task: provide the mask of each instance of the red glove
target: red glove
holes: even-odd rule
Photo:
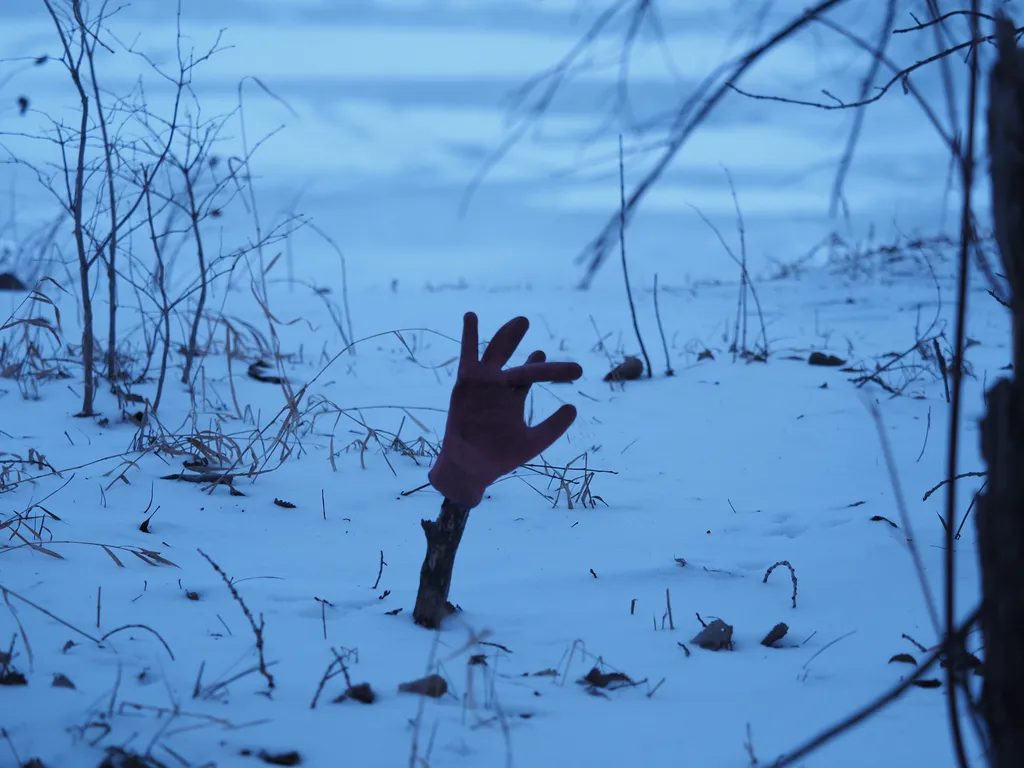
[[[540,382],[571,382],[582,376],[582,368],[577,363],[548,363],[542,350],[532,353],[523,366],[502,370],[528,331],[529,321],[524,317],[515,317],[496,332],[482,355],[478,360],[478,318],[470,311],[464,317],[461,358],[451,397],[445,434],[439,456],[429,474],[430,483],[450,501],[467,509],[479,505],[487,487],[500,477],[511,472],[546,450],[568,430],[578,414],[574,406],[565,404],[539,425],[530,428],[524,421],[525,401],[531,385]]]

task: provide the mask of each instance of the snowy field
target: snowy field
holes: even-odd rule
[[[97,387],[96,418],[75,418],[82,406],[81,307],[69,225],[35,268],[57,281],[39,288],[61,311],[60,343],[40,324],[5,329],[0,430],[0,681],[0,766],[92,767],[130,752],[141,766],[540,766],[748,766],[769,764],[914,672],[897,654],[921,660],[939,639],[907,543],[916,543],[933,599],[941,597],[944,491],[923,497],[944,478],[949,412],[943,368],[951,356],[955,279],[956,196],[946,194],[949,160],[916,106],[899,91],[873,105],[845,191],[851,219],[829,216],[830,187],[853,115],[728,96],[648,199],[626,235],[637,311],[656,378],[609,385],[602,377],[625,356],[638,353],[616,253],[585,293],[574,258],[618,209],[617,127],[603,122],[615,93],[621,28],[602,42],[595,60],[485,179],[460,216],[467,185],[509,133],[508,95],[568,52],[600,11],[596,4],[542,0],[331,3],[183,0],[184,45],[205,51],[223,28],[223,49],[195,71],[195,95],[207,116],[231,113],[216,150],[226,157],[272,134],[253,156],[245,190],[202,224],[211,253],[232,254],[278,223],[295,231],[212,279],[189,388],[180,383],[198,272],[187,235],[167,271],[175,297],[170,369],[154,416],[160,311],[125,278],[119,289],[122,366],[131,379]],[[451,599],[462,609],[432,633],[410,619],[426,544],[419,520],[435,518],[442,499],[424,483],[443,430],[464,311],[479,313],[483,339],[516,314],[532,323],[515,364],[534,348],[584,366],[578,383],[533,387],[526,417],[536,422],[567,401],[581,414],[568,434],[537,462],[496,483],[470,519],[457,561]],[[740,3],[662,3],[665,44],[644,47],[630,73],[637,120],[672,109],[716,64],[744,50],[804,5],[772,2],[759,20]],[[29,163],[55,162],[55,146],[26,139],[78,106],[58,61],[33,67],[31,59],[60,50],[42,2],[5,0],[0,52],[0,144]],[[803,761],[800,766],[953,766],[943,685],[913,688],[898,702]],[[816,99],[823,89],[855,98],[864,57],[819,28],[790,42],[742,82],[749,91]],[[976,275],[970,301],[961,471],[983,469],[976,441],[984,393],[1009,362],[1007,317]],[[0,164],[0,244],[12,250],[60,212],[26,166]],[[109,21],[116,38],[163,65],[174,60],[174,5],[140,0]],[[968,615],[979,596],[973,522],[968,516],[956,552],[959,615]],[[725,168],[735,184],[754,289],[736,335],[739,271],[698,209],[738,255],[741,239]],[[97,59],[108,92],[127,93],[147,64],[120,48]],[[4,291],[2,317],[56,319],[51,305]],[[871,2],[852,3],[836,17],[873,36],[881,21]],[[692,640],[714,618],[734,627],[730,647],[707,651]],[[627,187],[653,160],[627,132]],[[431,673],[447,681],[437,699],[398,689]],[[154,112],[169,108],[170,90],[148,73],[146,96]],[[934,38],[904,36],[892,56],[926,56]],[[175,479],[230,467],[232,488]],[[102,348],[109,305],[102,281],[92,301]],[[957,527],[981,479],[959,483]],[[31,342],[45,366],[8,368]],[[582,681],[592,669],[629,676],[604,687]],[[148,232],[124,238],[146,264]],[[343,695],[362,682],[376,693],[372,704]],[[934,93],[939,74],[925,69],[916,83]],[[840,358],[839,366],[809,365],[815,351]],[[789,631],[770,646],[760,642],[781,621]],[[850,244],[814,249],[831,232]],[[967,723],[968,752],[980,750]]]

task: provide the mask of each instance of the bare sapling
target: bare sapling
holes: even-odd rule
[[[21,138],[54,145],[60,161],[39,167],[14,155],[11,161],[29,168],[59,203],[72,224],[71,233],[77,267],[78,297],[82,318],[81,360],[83,368],[82,406],[78,416],[93,416],[97,377],[97,349],[93,297],[98,285],[94,284],[93,268],[98,262],[105,267],[109,308],[104,374],[111,380],[122,377],[118,360],[118,302],[119,264],[126,238],[143,223],[134,220],[146,193],[163,163],[175,135],[178,105],[194,62],[184,63],[178,79],[173,111],[160,138],[160,146],[149,152],[146,163],[137,162],[140,148],[136,138],[124,137],[121,131],[131,124],[147,122],[147,106],[126,98],[113,98],[106,104],[96,60],[98,51],[114,51],[105,41],[106,5],[93,17],[86,17],[87,6],[79,0],[42,0],[62,46],[60,60],[74,88],[78,104],[76,125],[70,127],[61,118],[44,115],[52,124],[52,132],[39,136],[17,135]]]
[[[188,384],[191,376],[193,362],[198,350],[197,341],[200,324],[202,320],[208,294],[207,259],[200,223],[204,215],[197,202],[195,185],[206,161],[211,160],[198,150],[191,158],[186,156],[185,162],[175,163],[183,177],[185,213],[188,219],[194,246],[200,280],[195,312],[184,351],[185,359],[181,380],[182,384]],[[190,143],[188,149],[192,148]]]
[[[80,122],[76,139],[66,137],[63,130],[58,128],[62,149],[72,141],[77,143],[74,163],[69,166],[67,153],[62,152],[64,177],[71,180],[65,204],[73,219],[73,234],[79,270],[79,294],[81,299],[83,319],[82,335],[83,391],[82,406],[79,417],[92,417],[95,393],[93,316],[89,269],[89,253],[87,249],[84,216],[87,141],[89,136],[90,98],[82,78],[81,63],[89,44],[88,29],[83,24],[77,28],[78,46],[75,50],[72,36],[76,30],[66,27],[57,14],[50,0],[43,0],[60,38],[63,52],[61,60],[67,69],[80,99]],[[79,0],[73,0],[73,5],[78,11]]]
[[[170,364],[172,320],[183,303],[195,299],[194,309],[188,317],[181,319],[185,327],[185,340],[181,347],[184,362],[180,382],[192,387],[197,371],[195,361],[213,345],[212,337],[200,343],[200,331],[205,321],[215,327],[224,323],[224,318],[206,312],[211,287],[220,277],[231,274],[241,262],[258,247],[275,243],[289,236],[294,229],[287,226],[274,227],[261,242],[249,243],[225,253],[208,251],[204,231],[207,222],[222,217],[237,198],[244,162],[234,157],[224,164],[215,151],[230,113],[198,123],[188,113],[177,128],[178,143],[164,154],[164,184],[150,184],[143,190],[145,227],[154,258],[147,268],[145,281],[121,274],[121,279],[131,284],[140,296],[148,299],[156,310],[160,355],[157,391],[151,407],[156,412],[164,391]],[[182,253],[194,253],[197,267],[189,281],[172,295],[171,258]],[[140,305],[140,314],[148,311]],[[163,151],[157,146],[149,151]],[[159,136],[151,124],[149,129]]]
[[[171,341],[171,305],[168,299],[166,283],[166,270],[162,244],[164,240],[157,235],[154,222],[154,212],[151,192],[147,189],[146,196],[146,217],[155,259],[154,282],[159,293],[159,300],[160,320],[162,331],[161,351],[156,393],[152,401],[151,408],[154,413],[158,412],[162,397],[167,375]]]
[[[108,283],[109,317],[108,340],[106,355],[106,378],[112,382],[117,376],[117,283],[116,268],[118,241],[118,231],[121,225],[118,219],[118,198],[116,190],[113,157],[115,150],[112,146],[95,66],[95,49],[99,42],[98,36],[93,37],[90,44],[85,36],[89,26],[82,14],[81,2],[74,1],[71,6],[75,25],[82,36],[81,43],[91,84],[95,118],[100,130],[102,146],[101,152],[105,176],[109,224],[110,228],[107,240],[106,270]],[[96,29],[100,28],[102,21],[102,13],[96,22]]]

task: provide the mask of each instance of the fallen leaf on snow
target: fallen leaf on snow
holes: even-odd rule
[[[334,699],[334,703],[341,703],[350,699],[357,701],[364,704],[371,704],[376,700],[376,695],[369,683],[361,683],[350,687],[343,695]]]
[[[418,679],[414,681],[400,684],[398,688],[400,692],[411,693],[437,698],[444,696],[448,690],[448,685],[445,679],[440,675],[434,673],[423,678]]]
[[[787,624],[783,623],[778,623],[773,627],[761,641],[761,644],[767,647],[771,647],[780,640],[787,634],[789,629]]]
[[[633,685],[634,683],[628,675],[620,672],[613,672],[605,673],[594,667],[578,682],[599,688],[606,688],[615,683],[621,683],[625,685]]]
[[[261,751],[258,756],[263,762],[271,765],[284,766],[296,766],[301,764],[301,757],[297,751],[292,751],[280,753],[269,753],[265,751]]]
[[[808,363],[815,366],[834,367],[840,367],[846,364],[846,361],[836,356],[816,351],[811,353],[808,359]]]
[[[909,654],[904,653],[900,653],[891,657],[888,662],[889,664],[894,663],[905,663],[917,666],[917,662],[915,658]]]
[[[732,639],[733,627],[720,619],[715,619],[690,641],[703,649],[715,651],[725,649],[731,650],[733,646]]]
[[[603,381],[608,382],[622,381],[639,379],[643,375],[644,369],[644,365],[640,359],[633,356],[627,356],[625,360],[614,368],[604,377]]]
[[[68,677],[60,673],[54,675],[51,685],[51,687],[58,688],[62,688],[74,690],[76,687]]]

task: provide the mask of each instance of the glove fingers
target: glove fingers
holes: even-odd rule
[[[529,355],[526,362],[527,365],[532,365],[546,362],[546,353],[541,350],[536,350]],[[511,385],[513,389],[521,393],[525,399],[526,395],[531,387],[531,383],[521,384],[516,384],[512,383]]]
[[[533,444],[534,456],[538,455],[547,449],[565,434],[576,419],[577,411],[575,407],[567,404],[562,406],[537,426],[530,429],[531,437]]]
[[[523,339],[529,327],[529,321],[524,317],[520,316],[511,320],[504,325],[495,333],[480,359],[482,363],[499,368],[505,366],[516,350],[518,346]]]
[[[510,369],[504,372],[507,383],[514,387],[527,386],[536,383],[543,382],[564,383],[574,381],[582,376],[582,369],[577,363],[561,362],[528,362],[527,364]]]
[[[478,362],[478,319],[474,312],[468,312],[464,314],[461,347],[460,368]]]

